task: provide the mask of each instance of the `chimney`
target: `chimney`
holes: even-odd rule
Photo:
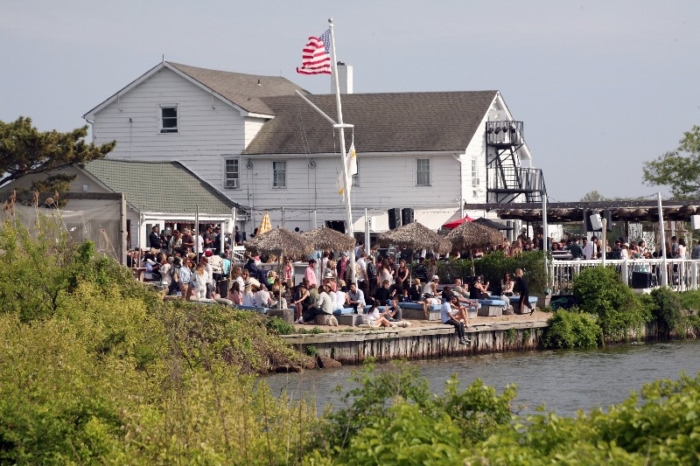
[[[353,94],[353,65],[347,65],[342,62],[338,62],[337,64],[339,85],[341,94]],[[335,77],[331,76],[331,93],[335,94],[336,90],[335,81]]]

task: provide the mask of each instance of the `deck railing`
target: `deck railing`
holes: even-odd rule
[[[586,268],[602,266],[602,260],[552,260],[549,264],[549,273],[552,286],[552,294],[571,294],[573,290],[573,278]],[[635,272],[647,273],[651,274],[651,287],[662,285],[663,258],[650,259],[606,260],[605,265],[614,267],[618,273],[622,281],[629,286],[633,285],[633,277]],[[699,280],[700,260],[682,259],[666,259],[666,265],[668,286],[677,291],[695,290],[699,288]]]

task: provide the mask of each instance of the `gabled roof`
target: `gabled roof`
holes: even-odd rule
[[[141,212],[152,212],[178,214],[194,213],[198,206],[200,213],[227,215],[231,213],[231,209],[239,206],[193,173],[179,162],[150,162],[109,159],[99,159],[86,164],[84,169],[112,191],[125,193],[127,201]]]
[[[304,89],[285,78],[280,76],[266,76],[205,69],[171,62],[166,62],[170,65],[184,73],[205,86],[216,92],[235,104],[251,113],[274,115],[270,108],[262,102],[260,98],[265,97],[283,96],[294,95],[296,89],[308,95]]]
[[[497,91],[475,91],[471,92],[440,92],[353,94],[342,95],[343,122],[355,125],[355,142],[359,152],[422,152],[445,151],[464,152],[497,95]],[[334,131],[330,124],[298,96],[261,98],[275,115],[275,119],[267,121],[243,154],[279,154],[332,153],[340,151],[334,141]],[[337,113],[335,95],[309,95],[308,98],[335,121]]]
[[[155,74],[165,68],[169,69],[198,86],[212,92],[224,101],[246,112],[266,116],[274,116],[270,108],[261,101],[262,97],[293,95],[297,89],[304,94],[309,94],[305,90],[287,79],[279,76],[267,76],[238,73],[200,68],[187,65],[169,62],[162,62],[157,65],[92,109],[85,114],[84,118],[99,111],[122,95],[139,85]]]

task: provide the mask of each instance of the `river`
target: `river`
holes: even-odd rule
[[[436,393],[443,393],[444,382],[456,372],[463,388],[478,378],[501,392],[507,384],[517,384],[518,394],[514,404],[524,412],[529,412],[542,405],[562,415],[570,415],[581,409],[588,411],[596,407],[604,407],[622,402],[633,391],[638,391],[643,384],[658,379],[676,379],[682,371],[694,376],[700,371],[700,341],[676,341],[634,344],[591,350],[532,351],[516,353],[493,354],[411,362],[429,382],[431,390]],[[286,388],[291,397],[313,396],[320,410],[327,404],[340,406],[340,395],[333,390],[339,385],[349,387],[348,379],[355,367],[347,366],[343,368],[309,371],[298,374],[276,374],[265,378],[276,395]],[[380,371],[385,365],[377,365]]]

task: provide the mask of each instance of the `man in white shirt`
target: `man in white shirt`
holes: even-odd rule
[[[444,302],[441,306],[441,321],[445,324],[451,325],[455,327],[455,331],[459,338],[459,343],[463,345],[467,344],[471,341],[465,337],[465,326],[463,322],[457,320],[456,314],[459,309],[458,299],[456,296],[452,296],[450,300]]]
[[[357,277],[358,281],[358,285],[365,295],[369,294],[368,286],[367,273],[367,264],[366,259],[367,255],[365,252],[361,252],[360,257],[357,261],[357,267],[359,270],[359,276]]]
[[[596,237],[594,236],[591,240],[586,243],[583,249],[584,257],[587,260],[591,260],[597,258]]]

